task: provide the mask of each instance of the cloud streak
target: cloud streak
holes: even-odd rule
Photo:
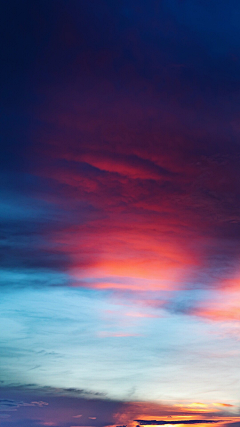
[[[141,425],[163,425],[170,424],[168,425],[185,424],[202,424],[215,423],[222,422],[222,420],[217,420],[199,419],[201,420],[195,419],[191,419],[193,420],[173,420],[175,421],[169,420],[134,420],[137,422]]]

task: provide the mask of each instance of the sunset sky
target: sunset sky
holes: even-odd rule
[[[215,425],[219,427],[240,427],[240,58],[240,1],[235,0],[9,0],[1,3],[1,120],[2,150],[1,155],[0,240],[0,294],[0,427],[99,427],[159,425]]]

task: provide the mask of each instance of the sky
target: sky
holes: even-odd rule
[[[41,0],[11,0],[1,3],[0,24],[2,41],[0,74],[1,92],[0,266],[0,427],[134,427],[148,425],[174,425],[215,424],[219,427],[240,427],[240,185],[240,4],[237,0]]]

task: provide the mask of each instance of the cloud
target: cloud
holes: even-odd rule
[[[216,406],[225,407],[234,407],[234,405],[226,403],[217,402],[213,404]]]
[[[63,427],[59,424],[54,423],[52,424],[44,424],[41,419],[27,418],[20,418],[22,419],[14,420],[9,420],[1,422],[1,425],[4,427],[14,426],[15,427],[41,427],[45,425],[53,425],[56,427]]]
[[[99,393],[92,393],[74,388],[59,389],[50,387],[39,387],[35,385],[20,385],[18,386],[5,386],[1,387],[1,396],[9,395],[12,399],[2,398],[1,403],[1,411],[11,411],[11,422],[17,426],[24,425],[24,419],[28,420],[25,425],[31,425],[31,420],[33,420],[32,425],[53,425],[63,427],[67,427],[73,422],[73,418],[79,421],[81,418],[81,424],[96,427],[113,424],[115,413],[118,413],[126,403],[105,398]]]
[[[222,422],[222,420],[211,420],[203,419],[199,420],[195,419],[190,419],[192,420],[177,420],[171,421],[173,420],[169,420],[163,421],[165,420],[134,420],[137,422],[141,425],[164,425],[168,424],[172,425],[181,424],[196,424],[215,423]]]
[[[37,401],[27,402],[17,401],[9,399],[0,399],[0,410],[3,411],[14,411],[18,408],[23,407],[43,407],[48,405],[48,403],[43,401]]]
[[[31,385],[20,385],[18,386],[9,386],[1,387],[2,405],[6,405],[19,410],[11,412],[11,423],[15,426],[23,426],[26,419],[26,425],[35,425],[54,425],[58,427],[67,427],[76,419],[77,425],[81,421],[81,426],[99,427],[106,426],[127,426],[136,427],[136,422],[140,425],[192,424],[217,423],[226,424],[232,422],[236,422],[236,415],[232,416],[231,409],[228,405],[215,408],[210,404],[203,415],[199,406],[191,407],[186,406],[184,407],[162,403],[140,402],[115,400],[104,398],[101,396],[88,396],[87,392],[83,395],[83,390],[71,389],[60,389],[48,387],[39,387]],[[12,397],[9,399],[5,398],[5,394]]]
[[[9,399],[1,399],[0,402],[0,407],[4,410],[6,409],[4,408],[9,408],[11,411],[11,408],[15,408],[18,407],[18,403],[13,400]]]
[[[132,424],[134,419],[144,420],[145,416],[181,418],[179,414],[190,416],[198,409],[196,420],[205,415],[208,421],[214,414],[232,410],[226,403],[208,407],[175,407],[168,405],[155,406],[111,400],[103,394],[73,387],[86,381],[90,388],[122,392],[124,383],[130,389],[142,381],[145,395],[174,397],[177,392],[213,396],[213,401],[230,401],[235,394],[237,365],[230,328],[239,336],[240,185],[239,114],[240,63],[239,58],[239,4],[236,0],[226,7],[225,1],[133,1],[114,2],[110,0],[85,2],[72,0],[68,2],[5,2],[2,25],[5,42],[1,71],[5,83],[2,96],[3,140],[0,205],[1,286],[6,297],[13,300],[12,288],[20,290],[26,306],[16,297],[3,313],[4,327],[0,329],[8,343],[2,355],[7,364],[5,376],[35,381],[74,384],[70,389],[58,388],[17,387],[1,401],[1,412],[9,412],[16,425],[33,425],[55,423],[63,427],[81,412],[81,424],[95,426]],[[110,317],[102,324],[100,308],[114,301],[112,309],[121,312],[117,321]],[[79,300],[53,297],[47,306],[49,289],[67,289],[74,298],[78,291]],[[85,291],[94,303],[81,318],[78,303]],[[28,288],[46,290],[45,299],[33,301]],[[225,324],[229,324],[226,341],[213,338]],[[77,309],[73,316],[63,310],[68,303]],[[82,360],[89,364],[87,375],[82,372]],[[44,346],[45,355],[39,355],[39,365],[35,360]],[[213,362],[221,357],[222,366]],[[7,306],[7,300],[1,297],[1,303]],[[88,418],[97,413],[96,420]],[[27,345],[35,350],[27,352]]]
[[[170,291],[170,304],[165,305],[165,310],[190,315],[198,311],[194,301],[187,305],[176,303],[174,291],[199,288],[220,291],[222,280],[230,280],[236,272],[240,253],[238,244],[239,230],[238,206],[240,198],[236,180],[239,158],[232,151],[234,147],[227,149],[213,123],[208,121],[204,129],[199,125],[199,114],[205,118],[205,112],[199,107],[195,112],[164,98],[162,104],[154,99],[150,92],[126,95],[114,86],[95,84],[94,89],[86,85],[79,96],[79,82],[76,81],[64,88],[58,87],[48,93],[48,108],[40,113],[41,121],[51,126],[51,137],[46,135],[43,128],[38,137],[43,143],[37,146],[38,160],[34,173],[38,178],[47,180],[49,195],[57,206],[65,207],[68,212],[81,212],[81,203],[86,205],[90,215],[82,221],[72,221],[70,213],[64,224],[45,233],[46,241],[58,258],[64,257],[70,286],[88,287],[97,290],[123,293],[133,292],[139,301],[142,292]],[[152,89],[155,83],[146,80],[147,88]],[[48,158],[47,162],[42,167],[41,158]],[[212,135],[209,144],[205,142],[208,134]]]
[[[87,74],[64,84],[45,87],[46,105],[36,113],[39,124],[32,132],[31,164],[26,178],[18,178],[25,196],[15,201],[14,181],[11,177],[8,200],[15,218],[6,217],[3,251],[2,255],[4,271],[23,271],[30,279],[19,281],[24,285],[77,286],[115,293],[134,293],[137,300],[152,300],[151,294],[155,292],[170,291],[164,309],[171,313],[194,315],[212,320],[220,316],[220,310],[212,311],[204,302],[202,307],[196,307],[195,302],[180,304],[174,292],[184,289],[206,289],[220,291],[224,280],[231,280],[236,273],[239,257],[239,189],[237,185],[239,173],[239,155],[233,142],[226,145],[230,117],[220,105],[211,110],[208,90],[202,104],[197,102],[194,109],[178,101],[182,98],[191,100],[193,89],[197,100],[201,95],[202,81],[197,64],[180,66],[194,76],[195,85],[189,89],[181,70],[178,81],[170,72],[167,86],[159,87],[159,72],[154,74],[155,46],[144,53],[151,56],[152,66],[140,74],[125,81],[125,90],[116,85],[111,73],[107,82],[104,74],[89,84]],[[110,61],[115,61],[114,52],[110,49],[107,56]],[[17,282],[12,276],[6,282],[8,286]],[[231,306],[222,316],[229,317]],[[164,58],[168,64],[172,68],[172,60]],[[212,75],[209,70],[208,76],[210,87]],[[208,60],[205,52],[201,51],[203,59]],[[139,65],[144,63],[140,57],[136,60]],[[119,10],[112,13],[117,20]],[[123,50],[124,63],[129,64]],[[132,14],[139,14],[131,5]],[[24,191],[24,181],[30,182]],[[189,49],[194,50],[189,38]],[[174,95],[176,91],[179,95],[177,102]],[[165,46],[167,56],[169,47]]]
[[[174,174],[160,166],[151,161],[147,159],[144,159],[136,155],[126,155],[119,153],[118,154],[106,152],[89,152],[89,151],[78,155],[78,157],[72,156],[72,158],[68,156],[67,160],[85,162],[101,170],[126,176],[133,179],[159,179],[162,177],[169,177],[174,176]]]

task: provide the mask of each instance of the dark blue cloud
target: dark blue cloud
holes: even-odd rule
[[[0,405],[1,410],[12,415],[5,421],[0,422],[5,426],[43,426],[45,422],[51,422],[60,427],[67,427],[77,425],[86,425],[94,427],[98,427],[114,423],[114,414],[124,408],[125,403],[104,398],[102,395],[74,388],[64,389],[56,389],[49,387],[41,387],[24,385],[22,386],[15,386],[1,387],[1,396],[9,395],[13,397],[10,399],[1,398]]]

